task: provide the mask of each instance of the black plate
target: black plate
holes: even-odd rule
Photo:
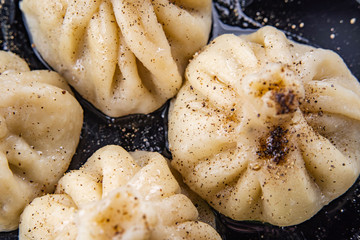
[[[312,0],[214,0],[213,15],[214,20],[211,39],[223,33],[244,33],[251,32],[264,25],[272,25],[282,30],[295,41],[333,50],[341,55],[353,74],[360,80],[360,0],[345,0],[339,1]],[[311,219],[304,223],[291,227],[279,227],[253,222],[237,222],[216,213],[217,219],[217,229],[225,239],[360,239],[360,185],[359,180],[346,194],[332,202]],[[146,115],[133,115],[120,118],[109,118],[97,111],[88,103],[81,98],[77,96],[84,109],[84,123],[79,145],[69,169],[77,169],[97,149],[108,144],[117,144],[122,146],[127,150],[144,150],[160,152],[167,157],[172,157],[167,150],[166,129],[168,103],[156,112]],[[11,50],[26,59],[32,69],[44,69],[45,65],[40,61],[31,46],[18,6],[19,0],[0,0],[0,22],[1,26],[0,41],[0,47],[4,50]],[[17,239],[17,230],[6,233],[0,233],[0,239]]]

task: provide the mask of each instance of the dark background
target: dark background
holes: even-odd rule
[[[299,42],[333,50],[343,58],[354,75],[360,80],[360,1],[352,0],[331,1],[324,0],[214,0],[214,20],[211,39],[223,33],[243,33],[250,32],[264,25],[272,25],[282,30],[292,39]],[[79,145],[69,169],[77,169],[97,149],[108,144],[117,144],[123,146],[127,151],[139,150],[157,151],[170,158],[171,156],[167,150],[166,133],[168,103],[156,112],[146,115],[133,115],[121,118],[108,118],[96,110],[81,97],[77,96],[84,109],[84,123]],[[222,235],[224,239],[354,239],[360,239],[360,186],[358,181],[346,194],[332,202],[310,220],[297,226],[282,228],[251,222],[236,222],[216,213],[218,230]],[[11,50],[26,59],[32,69],[42,69],[46,66],[41,62],[32,48],[18,6],[19,0],[0,0],[0,47],[4,50]],[[0,233],[0,240],[17,239],[17,231],[6,233]]]

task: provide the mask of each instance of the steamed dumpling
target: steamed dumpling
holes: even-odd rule
[[[40,0],[23,0],[20,5],[24,14],[36,47],[47,63],[57,71],[87,100],[104,113],[113,117],[118,117],[133,113],[148,113],[154,111],[177,93],[182,83],[182,75],[190,57],[203,46],[207,43],[211,25],[211,0],[178,0],[174,1],[166,0],[101,0],[97,1],[73,0],[68,1]]]
[[[325,205],[345,192],[359,176],[360,157],[360,86],[357,80],[350,72],[340,57],[332,51],[314,48],[287,40],[284,34],[272,27],[265,27],[252,34],[242,36],[224,35],[217,38],[192,60],[186,71],[187,80],[171,107],[169,117],[169,141],[173,159],[172,164],[183,176],[187,184],[221,213],[235,220],[258,220],[281,226],[297,224],[309,219]]]
[[[119,146],[110,145],[97,150],[80,170],[75,170],[68,173],[60,180],[55,194],[43,196],[34,200],[24,211],[21,217],[20,232],[20,239],[86,239],[193,239],[220,239],[219,235],[210,225],[197,221],[198,214],[196,208],[186,196],[180,193],[179,185],[171,173],[166,161],[159,153],[141,152],[129,153]]]
[[[73,96],[69,87],[64,79],[55,72],[45,71],[30,71],[26,62],[14,54],[9,52],[0,51],[0,231],[9,231],[18,228],[19,217],[26,204],[36,197],[44,194],[53,190],[55,184],[67,169],[78,143],[83,120],[83,112],[81,107]]]

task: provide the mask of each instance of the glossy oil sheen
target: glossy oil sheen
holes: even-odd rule
[[[360,80],[360,2],[355,0],[330,1],[325,0],[214,0],[213,13],[213,27],[210,39],[225,33],[244,34],[253,32],[258,28],[264,25],[272,25],[284,31],[286,35],[295,41],[333,50],[342,57],[354,75]],[[360,186],[359,180],[348,192],[325,207],[311,219],[299,225],[290,227],[277,227],[255,222],[236,222],[217,213],[217,228],[224,239],[360,239]],[[77,95],[78,99],[84,108],[84,123],[79,145],[69,169],[78,169],[88,157],[100,147],[110,144],[122,145],[128,151],[139,150],[158,151],[167,157],[171,157],[167,149],[166,134],[168,103],[156,112],[146,115],[133,115],[120,118],[108,118],[94,108],[87,102]],[[26,59],[32,69],[45,69],[46,65],[40,58],[39,54],[32,47],[18,6],[19,0],[0,0],[0,47],[4,50],[11,50]],[[7,233],[0,233],[0,240],[8,240],[17,239],[17,230]]]

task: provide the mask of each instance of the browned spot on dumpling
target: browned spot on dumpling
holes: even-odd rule
[[[276,114],[278,115],[291,113],[295,111],[297,107],[296,100],[296,96],[292,90],[288,90],[288,91],[275,92],[272,97],[276,103]]]
[[[263,159],[270,159],[277,164],[279,164],[285,157],[289,151],[288,144],[288,140],[286,137],[287,132],[288,134],[288,130],[283,128],[279,126],[277,126],[274,130],[270,132],[268,137],[264,139],[260,139],[260,147],[258,151],[257,152],[258,156]]]

